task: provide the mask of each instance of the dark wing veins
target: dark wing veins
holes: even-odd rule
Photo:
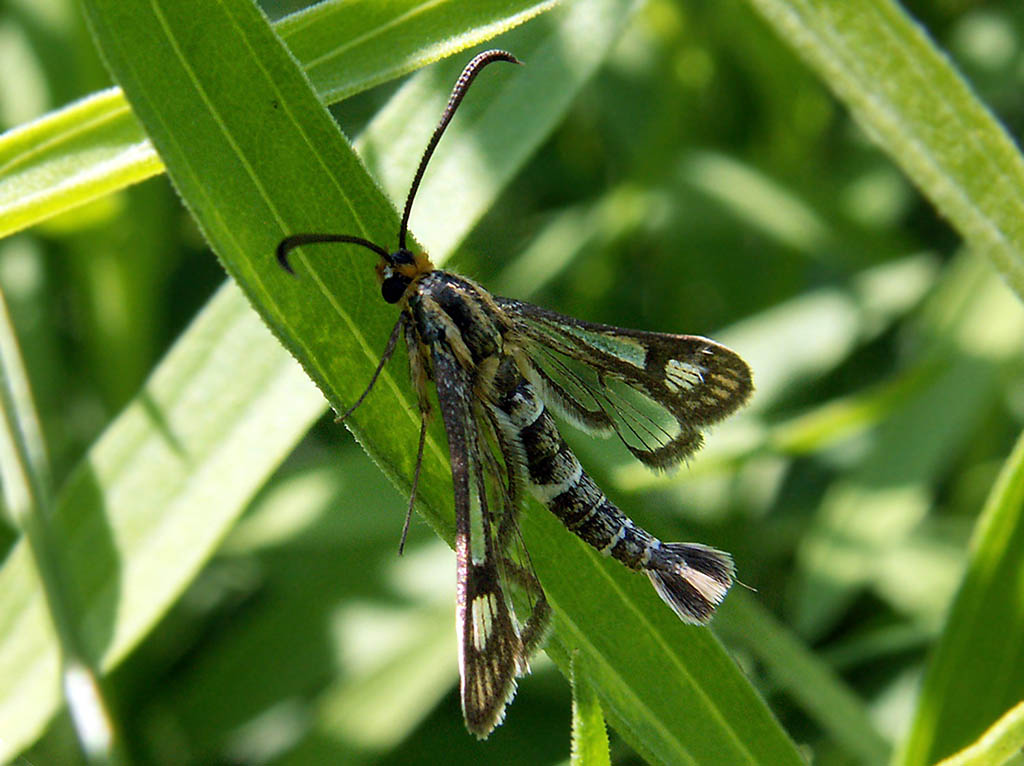
[[[701,447],[703,427],[718,422],[739,408],[749,397],[753,389],[749,367],[734,351],[704,337],[632,330],[583,321],[516,300],[495,297],[496,304],[511,318],[516,333],[525,340],[527,375],[540,390],[546,403],[572,422],[593,433],[604,434],[614,431],[628,448],[642,462],[652,468],[670,468]]]
[[[457,628],[460,644],[461,699],[467,728],[479,737],[485,737],[503,719],[505,707],[515,693],[515,677],[525,670],[528,661],[500,580],[498,556],[494,547],[482,462],[478,453],[478,432],[472,414],[472,389],[469,377],[444,342],[434,342],[431,347],[437,394],[449,444],[455,503],[457,572]],[[482,556],[478,561],[473,555],[471,492],[479,502]]]

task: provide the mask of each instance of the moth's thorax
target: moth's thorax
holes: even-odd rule
[[[463,366],[474,368],[485,360],[504,354],[505,336],[512,326],[510,320],[486,290],[470,280],[446,271],[436,270],[418,277],[411,285],[406,297],[408,310],[416,327],[420,340],[427,345],[442,342],[452,347]]]

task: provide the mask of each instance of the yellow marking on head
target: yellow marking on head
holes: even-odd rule
[[[435,270],[434,266],[425,252],[413,253],[414,263],[409,265],[400,265],[395,267],[396,272],[411,279],[431,272]]]
[[[392,274],[400,275],[412,280],[436,270],[426,253],[414,253],[412,264],[390,264],[387,259],[381,258],[375,266],[375,271],[379,284]]]

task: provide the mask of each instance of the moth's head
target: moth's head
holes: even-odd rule
[[[433,271],[434,267],[425,253],[414,253],[403,246],[391,254],[378,245],[363,238],[351,235],[319,233],[305,233],[292,235],[283,239],[278,245],[276,254],[279,263],[288,273],[295,273],[288,259],[291,251],[305,245],[325,243],[345,243],[359,245],[376,253],[380,258],[376,267],[376,271],[384,300],[391,304],[397,303],[401,300],[410,284],[420,275]]]
[[[382,298],[389,304],[399,303],[410,284],[419,276],[433,271],[434,267],[425,253],[415,253],[405,248],[400,249],[381,258],[377,265],[376,270],[381,289]]]

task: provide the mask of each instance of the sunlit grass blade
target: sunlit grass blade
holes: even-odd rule
[[[1024,697],[1024,654],[1020,640],[1024,611],[1018,584],[1024,581],[1024,436],[1005,463],[978,522],[972,544],[968,569],[926,673],[912,729],[896,763],[912,766],[931,763],[964,747],[983,734],[1004,711]],[[1000,668],[996,675],[991,668]]]
[[[945,566],[931,573],[931,583],[899,575],[910,562],[902,556],[901,546],[909,542],[927,516],[933,500],[932,484],[960,450],[963,441],[986,415],[1006,364],[1018,354],[1020,333],[1024,331],[1024,307],[985,262],[965,257],[949,265],[921,310],[920,331],[933,342],[921,358],[937,360],[929,370],[929,381],[874,430],[857,465],[832,485],[821,503],[814,527],[802,538],[797,558],[798,582],[793,595],[794,621],[804,636],[816,636],[826,632],[859,591],[865,588],[901,607],[913,607],[919,617],[937,625],[955,583],[956,571]],[[917,584],[921,591],[911,600],[900,590]]]
[[[275,27],[302,65],[323,103],[333,103],[484,40],[552,7],[552,0],[504,0],[498,3],[480,3],[473,0],[447,0],[441,3],[410,0],[381,4],[373,0],[328,0],[277,22]],[[164,171],[163,165],[118,87],[99,92],[0,136],[0,238]]]
[[[722,634],[732,645],[741,646],[761,663],[774,683],[783,690],[847,752],[857,757],[863,764],[880,764],[888,761],[891,747],[871,720],[868,707],[850,687],[846,685],[826,663],[785,626],[781,624],[758,603],[758,596],[742,592],[732,594],[723,606],[717,624]]]
[[[363,748],[382,750],[392,748],[409,736],[457,681],[458,671],[452,644],[453,604],[445,603],[401,614],[383,615],[400,635],[408,638],[402,644],[388,647],[389,651],[376,666],[365,668],[348,679],[325,690],[316,702],[317,718],[314,734],[343,738]]]
[[[113,87],[75,102],[32,122],[0,135],[0,237],[16,232],[78,206],[139,182],[162,171],[163,167],[134,117],[120,90]]]
[[[441,2],[421,0],[381,3],[377,0],[328,0],[286,17],[275,24],[275,28],[300,63],[321,100],[327,104],[337,103],[353,94],[411,72],[425,65],[482,42],[525,22],[555,6],[557,0],[501,0],[483,3],[472,0],[445,0]]]
[[[785,41],[799,53],[853,113],[862,126],[957,229],[972,250],[989,258],[1019,296],[1024,296],[1024,162],[1014,142],[949,61],[899,4],[890,0],[749,0]]]
[[[940,762],[937,766],[999,766],[1003,764],[1009,764],[1015,755],[1019,758],[1024,750],[1024,703],[1020,703],[1006,713],[973,744]]]
[[[573,695],[572,710],[572,723],[571,766],[610,766],[611,761],[607,731],[599,699],[576,660],[571,662],[571,679]]]
[[[55,533],[53,522],[54,503],[47,454],[30,387],[5,299],[0,292],[0,458],[6,507],[21,530],[31,556],[32,574],[37,580],[49,621],[44,627],[52,631],[58,645],[63,692],[71,713],[80,746],[88,758],[120,764],[122,755],[121,743],[115,740],[116,721],[97,678],[96,657],[86,647],[79,620],[82,607],[69,580],[61,536]]]
[[[859,346],[905,315],[935,283],[936,265],[932,259],[921,256],[911,256],[868,269],[852,277],[847,288],[827,287],[803,292],[716,334],[716,339],[739,351],[757,373],[757,393],[746,412],[759,412],[770,407],[786,394],[788,388],[829,374]],[[786,354],[777,353],[779,348],[785,348]]]
[[[213,300],[157,370],[141,393],[95,445],[59,495],[54,529],[82,610],[78,625],[85,648],[105,672],[118,663],[164,612],[202,566],[252,496],[323,409],[323,398],[269,334],[234,287],[228,286]],[[0,742],[0,760],[8,760],[34,739],[60,702],[58,651],[25,545],[18,545],[0,568],[0,718],[6,727]]]

